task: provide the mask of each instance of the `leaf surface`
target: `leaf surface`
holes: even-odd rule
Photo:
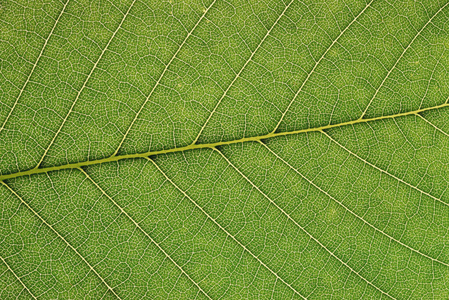
[[[6,1],[0,8],[0,299],[45,299],[446,299],[449,295],[449,191],[449,1],[437,1],[314,1],[170,0],[166,1],[120,0]]]

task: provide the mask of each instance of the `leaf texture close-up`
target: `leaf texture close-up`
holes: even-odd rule
[[[0,0],[0,299],[449,299],[449,2],[445,0]]]

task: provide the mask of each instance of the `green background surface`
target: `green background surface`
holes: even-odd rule
[[[98,1],[80,0],[0,1],[0,299],[437,299],[449,298],[449,1],[240,0]]]

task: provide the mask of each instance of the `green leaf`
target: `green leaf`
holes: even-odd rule
[[[278,1],[234,0],[179,0],[157,1],[18,0],[1,2],[0,11],[0,299],[8,299],[360,299],[445,299],[449,298],[449,4],[446,0],[397,1],[295,0]]]

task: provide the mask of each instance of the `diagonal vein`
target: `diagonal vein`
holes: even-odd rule
[[[365,115],[368,109],[384,84],[389,77],[392,72],[396,67],[399,62],[403,57],[407,51],[411,46],[417,38],[431,22],[448,4],[449,6],[449,2],[448,2],[440,8],[424,25],[416,34],[413,38],[404,49],[397,60],[396,60],[394,64],[388,72],[379,86],[376,90],[365,109],[360,117],[361,120]]]
[[[434,76],[438,66],[440,65],[443,57],[444,57],[445,51],[442,51],[442,52],[438,59],[437,59],[430,75],[430,77],[427,82],[426,88],[424,94],[421,98],[419,108],[422,108],[423,103],[429,92],[430,88],[430,86],[434,78]]]
[[[282,158],[272,150],[264,143],[260,142],[263,145],[273,154],[291,169],[316,188],[338,204],[345,209],[345,210],[368,226],[386,237],[392,241],[397,243],[406,248],[430,260],[435,262],[449,267],[449,264],[425,254],[418,250],[413,248],[410,246],[391,236],[373,225],[360,216],[355,213],[346,206],[341,202],[317,185],[311,180],[306,177],[290,164]],[[324,131],[323,134],[327,135]]]
[[[324,131],[320,131],[325,135],[332,141],[340,147],[352,155],[366,164],[387,175],[404,184],[425,195],[445,205],[445,206],[449,206],[449,204],[438,198],[429,193],[422,190],[416,186],[413,185],[394,175],[385,170],[384,170],[361,157],[347,148],[341,144],[336,140],[333,138],[323,130]]]
[[[37,165],[35,168],[39,168],[46,155],[61,131],[69,116],[72,112],[82,92],[86,86],[90,78],[107,49],[124,22],[134,4],[137,0],[133,0],[133,1],[126,12],[123,16],[122,19],[116,29],[113,33],[96,61],[91,69],[88,75],[84,81],[82,87],[78,92],[75,99],[72,104],[68,112],[62,122],[56,133],[53,137],[50,143],[44,152]]]
[[[375,0],[371,0],[347,26],[343,29],[337,37],[333,40],[331,44],[324,52],[321,57],[317,60],[315,64],[307,75],[306,79],[305,79],[285,110],[282,114],[280,119],[275,127],[271,133],[275,133],[279,127],[283,120],[286,114],[287,113],[299,94],[300,94],[303,88],[308,81],[309,80],[319,64],[334,45],[341,37],[357,20],[370,6],[373,2]]]
[[[422,119],[427,123],[433,127],[438,131],[443,134],[449,137],[449,134],[448,133],[444,131],[440,128],[425,118],[420,114],[417,114],[417,116],[418,116]]]
[[[1,133],[12,114],[14,110],[29,82],[31,77],[45,50],[48,42],[54,31],[70,0],[67,0],[63,7],[54,24],[50,32],[45,40],[44,44],[27,78],[19,93],[19,94],[14,103],[0,129],[0,133]]]
[[[213,218],[199,205],[183,190],[170,179],[165,173],[156,163],[156,162],[148,157],[145,158],[153,163],[158,170],[165,178],[169,182],[180,192],[188,199],[209,219],[224,232],[228,236],[248,253],[255,259],[265,268],[279,280],[289,287],[292,291],[303,299],[307,299],[302,295],[288,283],[284,280],[255,255],[244,245],[237,239],[231,234]]]
[[[58,231],[54,229],[52,225],[50,224],[41,216],[21,197],[7,184],[3,181],[0,182],[13,194],[20,200],[22,204],[24,204],[34,215],[52,231],[71,249],[76,253],[89,268],[102,282],[107,288],[107,289],[111,291],[117,299],[121,299],[116,293],[113,289],[100,275],[86,259],[79,253],[77,249],[68,242]]]
[[[102,194],[108,198],[136,227],[155,245],[156,245],[159,250],[181,271],[181,273],[185,275],[208,299],[212,299],[199,285],[199,284],[194,281],[176,261],[153,239],[128,213],[110,196],[106,192],[103,188],[99,186],[99,184],[95,182],[91,176],[82,168],[78,168],[96,187],[96,188],[100,190]]]
[[[256,185],[244,174],[225,156],[222,152],[215,148],[216,151],[226,160],[228,164],[232,167],[253,187],[268,200],[291,221],[307,235],[307,236],[318,244],[327,252],[333,257],[368,284],[373,287],[380,292],[390,298],[394,298],[387,293],[383,291],[376,286],[361,275],[351,267],[345,262],[338,257],[316,238],[312,235],[294,219],[282,208]],[[279,159],[286,164],[303,178],[316,187],[313,183],[306,178],[295,169],[282,159],[263,143],[259,141],[265,147]],[[340,203],[325,192],[320,189],[321,191],[341,205]]]
[[[222,95],[204,123],[196,137],[192,143],[192,145],[196,144],[203,131],[216,111],[220,104],[227,94],[231,87],[232,87],[243,71],[252,59],[258,50],[261,46],[282,17],[294,1],[295,0],[291,0],[289,4],[287,5],[268,31],[267,31],[265,35],[259,43],[248,59],[244,64],[240,70],[235,76]]]
[[[166,65],[163,71],[159,77],[157,81],[146,98],[146,99],[136,114],[130,125],[128,127],[118,146],[112,156],[115,156],[119,151],[134,124],[143,110],[149,100],[160,83],[166,72],[185,44],[194,31],[204,18],[207,13],[216,2],[218,0],[214,0],[209,6],[208,8],[204,10],[203,14],[197,22],[186,36],[170,60]]]
[[[225,145],[247,142],[254,141],[258,141],[283,136],[321,131],[328,129],[335,128],[362,123],[367,123],[382,120],[392,119],[405,116],[415,115],[423,112],[435,110],[442,108],[449,107],[449,103],[445,103],[440,105],[420,109],[392,115],[388,115],[366,119],[359,119],[335,124],[331,124],[324,126],[290,131],[264,134],[266,135],[255,136],[233,140],[202,144],[189,145],[183,147],[154,151],[149,151],[141,153],[137,153],[106,157],[101,159],[80,162],[54,166],[43,168],[35,168],[8,174],[0,175],[0,180],[4,180],[34,174],[47,173],[51,171],[66,169],[71,169],[85,166],[134,158],[140,158],[157,155],[170,153],[181,152],[189,150],[207,148],[212,148]]]
[[[30,294],[33,299],[37,299],[37,297],[32,293],[31,292],[28,288],[23,282],[20,278],[13,270],[8,264],[4,258],[0,256],[0,259],[4,264],[7,268],[20,283],[26,291]]]

